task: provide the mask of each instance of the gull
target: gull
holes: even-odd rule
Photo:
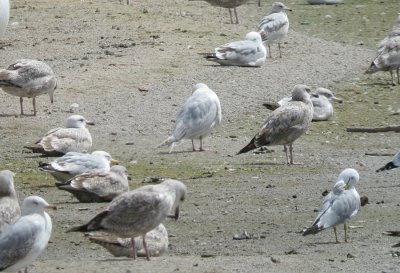
[[[88,150],[92,145],[92,139],[91,135],[89,131],[86,127],[86,125],[94,125],[94,123],[85,119],[83,116],[77,115],[72,115],[66,119],[66,128],[57,128],[53,129],[46,133],[46,135],[34,143],[23,147],[31,150],[35,153],[40,153],[47,156],[61,156],[69,152],[84,152]]]
[[[175,142],[178,142],[184,139],[192,139],[192,150],[196,151],[194,144],[194,139],[200,139],[200,146],[199,151],[204,151],[202,143],[203,138],[211,132],[213,128],[217,126],[221,121],[222,117],[220,102],[218,96],[205,84],[199,83],[194,86],[194,90],[192,94],[181,107],[177,116],[174,131],[167,139],[158,146],[159,147],[166,145],[171,147],[169,152],[172,152]]]
[[[9,0],[0,0],[0,37],[1,39],[4,35],[9,21],[9,15],[10,9],[9,4]]]
[[[375,171],[378,172],[388,170],[395,168],[396,168],[400,167],[400,151],[399,153],[398,151],[392,159],[392,160],[382,167]]]
[[[77,175],[90,171],[95,170],[102,171],[106,171],[106,172],[110,170],[110,164],[117,164],[118,162],[112,158],[110,154],[106,152],[102,151],[95,151],[90,154],[75,152],[70,152],[59,158],[49,163],[39,162],[39,170],[50,173],[53,177],[59,181],[63,182],[68,180],[72,178]]]
[[[313,108],[309,93],[310,88],[305,85],[296,85],[292,92],[292,100],[289,102],[273,111],[267,118],[257,134],[250,142],[250,143],[240,150],[238,154],[244,153],[262,146],[279,145],[284,145],[284,149],[286,156],[287,164],[294,164],[293,159],[292,146],[293,142],[306,132],[311,122],[313,114]],[[290,156],[290,161],[287,152],[287,146],[289,146]]]
[[[44,94],[48,94],[50,98],[51,103],[53,103],[53,95],[57,85],[57,80],[53,71],[47,64],[41,61],[28,59],[21,59],[12,64],[6,69],[0,70],[0,87],[7,93],[20,97],[20,105],[21,115],[24,115],[23,108],[23,97],[33,98],[33,114],[35,117],[37,112],[36,107],[36,96]]]
[[[258,26],[258,30],[261,35],[263,41],[268,45],[269,57],[271,58],[270,44],[274,43],[278,43],[280,58],[282,57],[281,52],[280,44],[282,39],[287,35],[289,27],[289,21],[287,15],[285,11],[287,10],[292,11],[284,4],[280,2],[276,2],[272,4],[272,9],[269,15],[263,17],[261,21]]]
[[[334,112],[333,106],[331,102],[334,101],[341,103],[343,102],[343,100],[334,96],[333,92],[330,90],[325,88],[319,87],[313,93],[313,95],[318,95],[311,97],[312,102],[314,111],[313,114],[313,121],[324,121],[328,120],[333,116]],[[274,110],[290,101],[293,98],[289,97],[285,97],[278,102],[266,102],[262,104],[269,110]]]
[[[137,257],[134,237],[142,236],[143,247],[146,254],[147,260],[151,260],[145,239],[147,233],[159,225],[169,214],[171,210],[175,210],[174,218],[177,220],[179,216],[179,204],[185,200],[187,191],[186,186],[180,181],[170,179],[156,185],[145,186],[132,191],[127,192],[117,197],[112,201],[107,209],[98,214],[91,220],[87,224],[70,229],[68,232],[86,232],[100,230],[113,234],[119,237],[127,238],[131,238],[132,248],[132,254],[134,259]]]
[[[378,44],[378,48],[376,52],[376,56],[374,57],[370,66],[365,73],[370,75],[379,71],[389,71],[391,75],[392,83],[395,86],[395,82],[393,74],[393,70],[396,70],[397,78],[397,83],[400,84],[400,30],[400,15],[397,20],[390,33]]]
[[[110,167],[110,171],[99,171],[95,170],[78,175],[71,179],[63,183],[55,183],[58,189],[67,191],[71,193],[81,202],[109,202],[117,196],[129,190],[127,171],[125,167],[118,165]]]
[[[21,214],[16,192],[14,188],[14,178],[15,174],[8,170],[0,171],[0,235],[5,228],[11,224],[12,224],[19,218]]]
[[[107,249],[110,253],[116,257],[132,257],[132,247],[131,238],[120,238],[98,237],[92,236],[88,238],[93,242],[102,246]],[[150,257],[157,257],[162,256],[168,247],[168,234],[166,229],[163,224],[159,224],[157,227],[150,231],[146,235],[146,242]],[[145,257],[146,254],[140,237],[135,237],[135,246],[138,257]]]
[[[31,196],[24,199],[21,207],[22,215],[15,223],[9,226],[0,235],[0,271],[11,272],[15,272],[23,269],[24,267],[26,273],[28,272],[26,267],[36,260],[39,255],[43,252],[47,245],[52,231],[52,222],[50,217],[45,211],[46,208],[50,208],[55,209],[55,206],[48,204],[43,198],[36,196]]]
[[[249,1],[250,0],[203,0],[214,6],[222,7],[224,8],[228,8],[230,16],[230,19],[232,24],[234,23],[233,20],[232,13],[231,9],[233,9],[235,17],[236,17],[236,24],[239,24],[239,21],[236,8],[237,7],[242,5]],[[188,0],[191,1],[199,1],[197,0]]]
[[[266,49],[262,42],[260,34],[256,32],[250,32],[246,34],[245,40],[240,41],[236,41],[225,44],[215,48],[215,53],[201,53],[207,60],[216,62],[222,65],[231,66],[259,67],[265,63],[266,57]]]
[[[341,172],[331,193],[326,196],[320,206],[319,213],[311,227],[303,231],[303,236],[311,234],[315,234],[327,228],[333,227],[337,244],[339,242],[337,238],[336,226],[344,223],[345,238],[345,242],[348,242],[347,237],[347,221],[356,215],[360,207],[360,197],[355,187],[359,180],[359,174],[355,169],[347,168]]]

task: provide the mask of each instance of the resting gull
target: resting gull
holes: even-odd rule
[[[157,185],[145,186],[135,190],[127,192],[113,199],[108,208],[97,215],[86,224],[81,226],[70,229],[69,231],[78,231],[83,232],[101,230],[123,238],[131,238],[133,254],[133,259],[137,257],[134,237],[141,236],[147,259],[150,260],[145,238],[147,233],[159,225],[169,214],[171,210],[175,210],[174,218],[177,220],[179,216],[179,205],[185,199],[187,190],[185,185],[181,182],[176,180],[167,180]]]
[[[68,180],[72,178],[77,175],[87,172],[95,170],[102,171],[106,171],[106,172],[110,170],[110,164],[117,164],[118,162],[112,158],[110,154],[106,152],[102,151],[95,151],[90,154],[75,152],[70,152],[61,157],[56,159],[49,163],[39,162],[39,170],[50,173],[53,177],[59,181],[63,182]]]
[[[175,129],[171,135],[164,142],[159,145],[159,147],[167,145],[171,147],[169,152],[172,152],[175,142],[178,142],[184,139],[192,139],[192,147],[193,151],[197,151],[194,145],[194,139],[200,139],[200,146],[199,151],[204,151],[202,143],[203,138],[211,132],[213,128],[217,126],[221,122],[222,116],[220,102],[218,96],[206,85],[202,83],[194,85],[194,90],[191,96],[186,101],[181,108],[176,119]]]
[[[64,183],[56,183],[56,185],[59,189],[67,191],[71,193],[81,202],[109,202],[117,196],[129,190],[127,171],[125,167],[118,165],[110,167],[110,171],[99,171],[95,170],[78,175]]]
[[[250,0],[203,0],[214,6],[222,7],[224,8],[228,8],[230,16],[230,19],[232,24],[234,23],[233,20],[232,13],[231,9],[233,9],[235,17],[236,17],[236,24],[239,24],[239,21],[236,8],[237,7],[242,5],[249,1]],[[188,0],[191,1],[200,1],[198,0]]]
[[[50,98],[51,103],[53,103],[53,95],[57,85],[57,80],[53,71],[46,63],[37,60],[21,59],[12,64],[6,69],[0,70],[0,87],[7,93],[20,97],[20,103],[21,115],[24,115],[23,108],[23,97],[33,98],[33,114],[35,117],[37,112],[36,107],[36,96],[44,94],[48,94]]]
[[[324,121],[328,120],[333,116],[334,112],[332,102],[334,101],[342,103],[342,99],[335,97],[331,90],[325,88],[319,87],[312,93],[318,96],[312,96],[311,98],[313,105],[313,121]],[[269,110],[274,110],[290,101],[293,98],[289,97],[285,97],[278,102],[266,102],[262,104]]]
[[[292,95],[292,101],[289,102],[273,111],[267,118],[257,134],[250,142],[250,143],[238,152],[238,154],[244,153],[262,146],[279,145],[284,145],[284,149],[286,156],[287,164],[294,164],[293,160],[292,145],[294,141],[306,132],[311,122],[313,114],[313,108],[309,93],[310,90],[308,86],[304,85],[296,85],[293,90]],[[290,161],[287,152],[287,145],[289,146],[290,156]]]
[[[24,267],[26,273],[28,272],[26,267],[29,265],[43,252],[47,245],[52,231],[52,222],[50,217],[45,211],[46,208],[51,208],[55,209],[55,206],[49,205],[43,198],[36,196],[31,196],[24,199],[21,209],[22,211],[22,215],[16,222],[5,229],[3,233],[0,234],[0,271],[11,272],[15,272],[23,269]]]
[[[345,242],[347,242],[347,221],[356,215],[361,205],[360,202],[360,197],[354,186],[359,182],[359,174],[355,169],[347,168],[341,172],[333,189],[324,199],[320,207],[318,215],[311,227],[303,231],[303,236],[311,234],[315,234],[327,228],[334,227],[336,242],[338,242],[336,228],[337,225],[344,224],[345,238]]]
[[[232,42],[223,45],[219,47],[215,48],[215,53],[202,53],[207,60],[216,62],[222,65],[231,66],[259,67],[263,65],[266,59],[266,49],[262,42],[260,34],[256,32],[250,32],[246,34],[245,40]]]
[[[289,27],[289,21],[287,15],[285,11],[290,9],[284,4],[280,2],[276,2],[272,4],[272,9],[269,15],[263,17],[261,21],[258,26],[258,30],[261,35],[263,41],[268,45],[269,57],[271,58],[270,44],[274,43],[278,43],[280,57],[282,57],[281,52],[280,44],[282,39],[287,35]]]
[[[15,174],[8,170],[0,171],[0,235],[8,225],[12,224],[19,218],[21,214],[16,192],[14,188],[14,178]]]
[[[9,0],[0,0],[0,37],[1,39],[4,35],[9,21],[9,15],[10,9],[9,4]]]
[[[378,172],[388,170],[395,168],[396,168],[400,167],[400,152],[399,152],[395,154],[395,155],[390,162],[389,162],[384,166],[380,168],[377,170],[375,171]]]
[[[92,236],[88,238],[93,242],[102,246],[107,249],[110,253],[116,257],[132,257],[132,247],[131,238],[120,238],[98,237]],[[150,231],[145,235],[148,250],[151,257],[157,257],[162,256],[164,252],[168,249],[168,234],[166,229],[163,224],[159,224],[157,227]],[[134,237],[135,242],[136,252],[139,257],[145,257],[146,255],[142,242],[141,237]]]
[[[39,140],[33,144],[28,145],[23,147],[31,150],[35,153],[40,153],[47,156],[61,156],[69,152],[85,152],[92,147],[92,138],[89,130],[85,127],[87,123],[88,125],[94,125],[94,123],[85,119],[83,116],[77,115],[73,115],[68,117],[66,121],[66,128],[57,128],[53,129],[46,133],[46,135]]]

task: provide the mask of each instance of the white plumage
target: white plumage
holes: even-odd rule
[[[0,0],[0,37],[1,39],[4,35],[9,21],[9,15],[10,9],[9,4],[9,0]]]

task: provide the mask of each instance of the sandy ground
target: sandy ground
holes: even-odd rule
[[[57,73],[59,81],[53,106],[46,96],[38,97],[38,117],[19,117],[18,98],[1,92],[0,127],[0,167],[17,172],[16,185],[21,201],[26,195],[36,194],[57,205],[59,210],[50,213],[55,223],[49,247],[30,268],[30,272],[349,272],[399,272],[400,261],[391,247],[398,239],[382,235],[382,231],[398,229],[399,187],[397,170],[376,174],[375,170],[389,160],[391,156],[367,156],[366,153],[394,154],[399,148],[399,136],[395,133],[367,134],[346,132],[346,126],[381,126],[399,123],[399,115],[391,115],[399,108],[400,88],[387,85],[389,78],[385,73],[367,78],[362,74],[374,53],[373,48],[353,43],[340,43],[324,39],[302,32],[302,25],[294,22],[283,49],[283,59],[277,58],[277,47],[272,48],[273,57],[261,68],[221,67],[205,61],[196,53],[212,51],[215,46],[244,37],[245,33],[254,29],[270,3],[263,3],[262,9],[251,3],[240,8],[241,25],[230,25],[227,11],[210,6],[204,2],[189,2],[184,0],[134,1],[129,7],[116,1],[45,0],[21,1],[11,2],[11,25],[1,45],[1,66],[5,67],[18,58],[36,58],[48,62]],[[54,179],[38,171],[36,166],[42,159],[23,152],[22,146],[53,128],[63,124],[72,103],[81,105],[75,112],[95,121],[97,125],[89,128],[94,138],[94,150],[106,150],[127,167],[133,179],[130,187],[137,188],[145,177],[168,177],[181,180],[188,186],[189,195],[181,210],[182,216],[178,222],[168,221],[164,223],[170,235],[170,247],[165,255],[150,261],[115,258],[99,246],[92,244],[81,234],[65,234],[68,228],[86,221],[108,204],[80,204],[67,193],[54,189]],[[235,155],[254,135],[268,112],[260,104],[265,100],[275,100],[289,94],[294,85],[299,83],[330,88],[346,102],[336,106],[336,114],[332,121],[313,123],[307,134],[294,143],[295,159],[305,165],[287,167],[281,146],[272,147],[273,153]],[[219,95],[223,110],[223,123],[204,141],[210,152],[190,153],[190,142],[186,141],[171,154],[166,153],[168,149],[156,148],[172,129],[175,116],[180,106],[191,93],[192,86],[200,81],[206,83]],[[304,237],[297,233],[313,221],[324,190],[331,189],[338,174],[346,167],[356,168],[362,177],[357,190],[371,200],[351,222],[350,243],[335,244],[332,230],[327,230],[315,236]],[[287,3],[304,15],[311,8],[299,0],[292,0]],[[255,235],[253,239],[233,241],[233,235],[245,232]],[[26,100],[26,113],[32,109],[30,101]],[[386,30],[391,27],[391,20],[387,19]],[[338,234],[343,238],[341,227]]]

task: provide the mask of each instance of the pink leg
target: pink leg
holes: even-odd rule
[[[207,150],[203,148],[202,141],[202,137],[199,138],[200,142],[200,147],[199,151],[205,151]]]
[[[234,12],[236,19],[236,24],[239,24],[239,21],[236,8],[234,8]]]
[[[24,115],[23,110],[23,97],[20,97],[20,105],[21,115]]]
[[[133,259],[136,259],[137,254],[136,253],[135,242],[134,238],[131,238],[132,249]]]
[[[33,106],[34,114],[32,115],[36,116],[36,100],[34,96],[32,100],[33,102]]]
[[[230,8],[228,9],[229,11],[231,22],[232,25],[233,23],[232,12]]]
[[[145,235],[143,235],[143,244],[145,251],[147,260],[149,261],[150,259],[149,252],[148,251],[147,244],[145,240]]]
[[[285,144],[284,147],[284,152],[285,150],[287,164],[290,165],[290,163],[287,150],[287,146]]]
[[[197,149],[195,147],[194,143],[194,139],[192,139],[192,151],[197,151]]]

